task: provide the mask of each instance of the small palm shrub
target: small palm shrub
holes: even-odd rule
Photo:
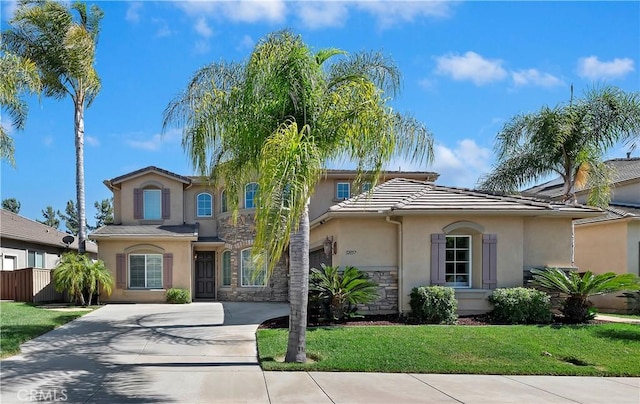
[[[625,292],[619,297],[626,298],[628,303],[629,310],[629,314],[640,315],[640,291],[636,291],[634,292]]]
[[[490,314],[492,320],[500,323],[513,324],[540,324],[550,322],[552,318],[550,297],[547,293],[531,288],[516,287],[512,288],[503,288],[495,289],[487,300],[494,306]]]
[[[73,298],[75,303],[84,306],[91,305],[93,296],[96,291],[103,290],[108,294],[111,294],[114,283],[113,277],[102,260],[91,260],[85,255],[71,252],[63,254],[53,273],[54,288],[59,292],[66,292]]]
[[[543,269],[532,269],[534,283],[543,288],[566,295],[561,309],[565,322],[574,324],[587,322],[595,317],[595,311],[591,309],[592,303],[587,299],[591,296],[626,290],[635,290],[640,289],[640,282],[637,277],[632,274],[618,274],[611,272],[595,275],[590,270],[581,275],[572,271],[566,272],[557,268],[545,268]]]
[[[410,317],[411,320],[419,323],[436,324],[453,324],[457,319],[457,302],[454,289],[450,287],[436,286],[425,286],[412,289],[410,296],[410,304],[411,308]]]
[[[191,303],[191,298],[189,290],[185,289],[177,288],[171,288],[166,291],[166,302],[174,304],[184,304]]]
[[[329,320],[339,320],[356,314],[356,305],[369,303],[375,300],[378,296],[377,290],[378,284],[370,279],[366,273],[352,266],[347,266],[341,274],[337,266],[327,266],[321,263],[321,269],[311,268],[309,284],[310,303],[315,304],[324,312],[324,317]]]

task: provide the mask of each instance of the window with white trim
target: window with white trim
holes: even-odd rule
[[[256,206],[256,201],[258,189],[258,184],[254,182],[255,183],[250,183],[245,186],[245,208],[249,209],[250,208],[255,208]]]
[[[143,189],[143,218],[146,220],[158,220],[162,219],[161,189]]]
[[[222,286],[231,286],[231,251],[227,250],[222,253]]]
[[[468,235],[446,235],[445,258],[445,281],[446,286],[459,287],[471,287],[471,247],[472,237]]]
[[[350,183],[348,182],[338,182],[336,185],[336,197],[338,200],[342,200],[350,198]]]
[[[266,286],[266,262],[262,265],[258,267],[252,259],[251,253],[253,248],[248,248],[241,251],[240,255],[241,267],[241,286]]]
[[[212,195],[208,193],[201,193],[197,195],[197,200],[196,213],[197,217],[212,217],[213,207]]]
[[[37,268],[44,268],[44,254],[43,252],[33,251],[28,251],[28,267]]]
[[[128,279],[130,288],[137,288],[158,289],[163,287],[163,282],[162,278],[163,272],[163,258],[162,254],[129,254],[129,273]]]

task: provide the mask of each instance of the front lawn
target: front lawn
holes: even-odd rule
[[[89,312],[88,310],[66,311],[60,311],[45,309],[28,303],[10,302],[2,302],[0,305],[0,358],[3,358],[14,355],[20,352],[20,344],[38,336]]]
[[[640,376],[640,326],[631,324],[600,324],[577,326],[377,326],[312,328],[307,331],[307,354],[315,360],[305,364],[286,364],[281,362],[286,349],[287,329],[261,329],[257,332],[259,356],[263,370],[355,371],[366,372],[461,373],[478,374],[584,375],[599,376]]]

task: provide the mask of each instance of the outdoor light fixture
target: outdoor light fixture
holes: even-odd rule
[[[328,235],[323,243],[323,247],[325,255],[329,257],[332,255],[336,254],[336,244],[333,240],[333,236],[332,235],[330,239]]]

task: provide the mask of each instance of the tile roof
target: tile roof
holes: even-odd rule
[[[148,172],[154,172],[170,177],[187,184],[191,183],[192,180],[188,177],[174,173],[170,171],[153,166],[148,166],[134,171],[114,178],[106,181],[106,182],[114,185],[122,182],[128,179],[137,177],[144,174]]]
[[[575,223],[577,225],[601,222],[630,218],[636,220],[640,220],[640,205],[635,206],[631,205],[614,204],[610,204],[608,208],[605,210],[605,214],[601,216],[576,220]]]
[[[399,178],[395,178],[377,186],[369,193],[364,193],[344,201],[330,208],[328,212],[343,213],[381,213],[392,212],[396,214],[411,212],[429,212],[464,211],[468,213],[473,212],[561,212],[578,217],[590,216],[596,214],[601,214],[600,210],[579,205],[574,206],[556,203],[534,198],[520,196],[499,194],[462,188],[443,186],[428,182]]]
[[[198,226],[194,224],[185,224],[183,225],[110,225],[104,226],[94,232],[90,236],[91,238],[120,237],[198,237]]]
[[[0,236],[4,239],[10,239],[64,248],[68,247],[62,240],[62,238],[70,235],[66,233],[46,225],[11,212],[4,209],[0,209]],[[97,253],[97,247],[94,243],[90,241],[86,243],[86,252]],[[78,250],[77,236],[72,244],[68,245],[70,249]]]

